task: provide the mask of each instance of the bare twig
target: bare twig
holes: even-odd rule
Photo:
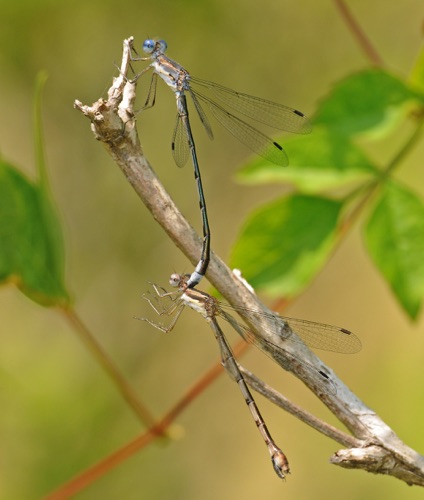
[[[333,435],[332,437],[350,448],[339,451],[332,457],[332,462],[339,465],[392,475],[410,484],[424,486],[424,457],[405,445],[385,423],[338,379],[334,372],[306,347],[298,343],[290,343],[268,333],[270,342],[281,349],[268,352],[278,364],[302,380],[324,403],[349,430],[354,436],[352,441]],[[77,100],[74,106],[84,113],[91,121],[94,134],[104,145],[153,216],[184,254],[195,264],[201,251],[201,240],[182,215],[155,175],[142,152],[136,131],[133,110],[136,86],[125,78],[129,64],[130,50],[133,39],[124,40],[124,52],[120,75],[113,83],[107,100],[101,99],[91,106],[85,106]],[[244,285],[216,255],[212,254],[207,276],[210,281],[232,305],[246,308],[243,318],[249,326],[253,328],[248,309],[271,313]],[[305,369],[308,365],[326,373],[331,379],[337,391],[324,391],[311,370]],[[263,323],[258,333],[271,331],[272,326],[265,317],[254,318],[254,324]],[[312,420],[308,424],[318,427]],[[298,363],[299,358],[307,363]]]
[[[121,394],[140,420],[145,426],[150,427],[154,425],[155,419],[146,406],[141,403],[135,392],[95,338],[80,318],[74,309],[69,307],[63,308],[62,306],[59,310],[70,324],[81,340],[85,345],[91,354],[97,361],[116,386]]]
[[[347,6],[344,0],[335,0],[335,4],[339,11],[341,16],[352,33],[355,39],[368,59],[374,66],[381,67],[385,64],[367,36]]]

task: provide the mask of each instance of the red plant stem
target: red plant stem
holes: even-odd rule
[[[125,445],[121,448],[61,486],[60,488],[46,496],[44,500],[62,500],[67,499],[84,489],[118,465],[136,453],[144,448],[159,436],[163,435],[172,423],[183,410],[219,376],[223,371],[221,364],[215,364],[192,386],[186,392],[172,408],[155,424],[146,432]],[[233,350],[235,356],[239,356],[246,351],[249,346],[244,340],[236,344]]]
[[[343,19],[366,56],[370,61],[373,65],[381,67],[384,63],[380,56],[365,33],[348,8],[343,0],[334,0],[337,7]]]

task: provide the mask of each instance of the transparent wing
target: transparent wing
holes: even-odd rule
[[[192,90],[192,92],[199,99],[207,103],[212,113],[219,122],[235,137],[246,146],[254,152],[272,163],[282,166],[287,166],[289,162],[287,155],[281,145],[276,142],[249,124],[227,111],[218,104],[209,98]]]
[[[231,89],[215,83],[190,76],[190,81],[209,90],[215,98],[232,109],[254,120],[275,128],[293,133],[306,134],[310,132],[312,128],[310,121],[303,113],[293,108],[260,98],[243,93],[237,92]]]
[[[199,101],[196,96],[192,90],[189,90],[191,96],[197,112],[209,138],[213,140],[214,136],[213,135],[212,129],[205,113],[202,107],[201,106]]]
[[[303,341],[310,347],[339,353],[352,354],[359,352],[361,348],[361,341],[355,334],[346,329],[335,326],[298,319],[283,317],[279,316],[280,319],[288,324],[292,330],[296,332]]]
[[[275,314],[260,313],[247,308],[236,308],[224,303],[219,302],[219,307],[225,310],[231,310],[237,312],[252,312],[251,323],[258,327],[258,329],[264,329],[259,317],[264,317],[272,321],[272,326],[265,329],[268,333],[279,335],[283,340],[290,338],[292,341],[304,343],[310,347],[339,353],[352,354],[360,351],[361,347],[361,341],[355,334],[346,329],[339,327],[305,320],[286,317]],[[260,346],[260,342],[267,342],[262,338],[257,338],[253,342]],[[292,335],[290,328],[297,334],[299,338]],[[254,336],[254,333],[250,332],[250,336]],[[259,318],[255,320],[255,316]]]
[[[221,317],[231,324],[242,336],[246,341],[253,344],[275,361],[279,359],[278,353],[282,351],[281,347],[262,337],[259,337],[246,326],[238,322],[231,316],[221,309],[218,313],[220,317]],[[304,360],[296,359],[296,363],[302,365],[303,369],[309,372],[316,381],[330,392],[336,395],[337,391],[336,385],[324,368],[319,369],[313,366]],[[230,309],[234,310],[236,308],[228,307]],[[298,340],[293,337],[292,340]]]
[[[188,141],[184,125],[180,117],[177,113],[177,119],[175,128],[173,133],[172,144],[172,152],[174,160],[178,167],[183,167],[186,163],[188,159],[189,153],[189,148]]]

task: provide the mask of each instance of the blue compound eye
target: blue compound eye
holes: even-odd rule
[[[150,54],[154,51],[156,44],[155,40],[149,39],[148,39],[144,41],[143,46],[143,51],[148,54]]]
[[[161,52],[165,52],[167,49],[167,43],[163,40],[159,40],[157,43]]]

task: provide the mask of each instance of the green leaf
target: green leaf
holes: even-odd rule
[[[347,135],[356,134],[378,128],[380,135],[388,133],[410,109],[413,100],[423,101],[423,96],[413,91],[399,78],[385,71],[378,69],[370,69],[348,77],[336,85],[329,96],[322,101],[314,119],[314,125],[324,125],[338,134]]]
[[[48,201],[44,198],[41,190],[30,182],[11,165],[0,159],[0,282],[13,282],[31,299],[41,304],[50,306],[68,303],[69,298],[64,285],[63,247],[57,237],[57,228],[51,226],[51,220],[55,218]]]
[[[233,250],[231,258],[231,266],[240,268],[244,276],[253,287],[263,289],[272,296],[287,297],[297,295],[312,279],[326,260],[334,244],[338,217],[344,203],[326,198],[301,195],[294,195],[280,199],[260,208],[249,217]]]
[[[404,309],[412,319],[416,319],[422,304],[424,293],[424,205],[423,200],[407,188],[390,179],[384,186],[379,201],[372,214],[365,228],[364,235],[367,248],[374,262],[387,281],[394,294]]]
[[[283,143],[290,160],[289,168],[283,168],[260,159],[256,159],[241,169],[237,175],[237,179],[245,183],[260,183],[273,182],[291,183],[304,192],[319,192],[328,189],[342,186],[352,182],[364,181],[369,175],[376,173],[377,169],[361,150],[346,137],[334,134],[323,128],[316,128],[311,135],[294,137]]]
[[[414,88],[417,88],[419,92],[424,92],[424,49],[422,48],[418,56],[414,66],[411,72],[409,80],[411,84]]]
[[[41,304],[51,306],[69,304],[69,295],[65,288],[64,269],[65,265],[63,237],[58,217],[54,208],[48,182],[47,171],[45,163],[41,121],[41,92],[46,79],[45,74],[39,74],[37,81],[34,103],[34,136],[36,155],[36,162],[39,179],[38,185],[33,184],[27,179],[12,165],[0,158],[0,282],[13,282],[31,299]]]

